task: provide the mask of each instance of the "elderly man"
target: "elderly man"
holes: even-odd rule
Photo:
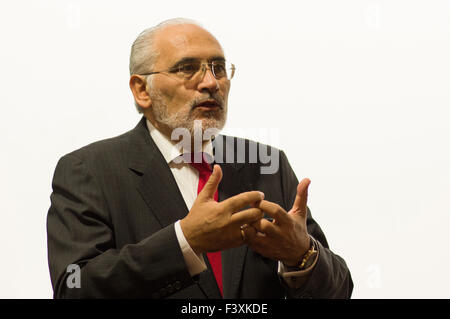
[[[217,133],[225,124],[230,83],[236,68],[226,60],[221,46],[215,37],[193,21],[173,18],[141,33],[132,46],[130,61],[130,86],[137,108],[144,116],[134,129],[120,136],[94,143],[62,157],[55,170],[51,203],[47,218],[49,266],[55,298],[331,298],[350,298],[353,286],[350,274],[344,261],[329,250],[325,236],[307,208],[308,178],[298,182],[283,152],[243,139],[225,138]],[[260,157],[261,149],[266,149],[277,167],[272,173],[261,173],[266,163]],[[183,148],[178,144],[180,133],[184,133]],[[235,145],[244,145],[236,151]]]

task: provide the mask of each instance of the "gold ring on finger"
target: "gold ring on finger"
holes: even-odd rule
[[[246,242],[244,241],[246,241],[246,236],[244,230],[244,229],[246,225],[241,225],[243,226],[240,226],[241,235],[242,241]]]

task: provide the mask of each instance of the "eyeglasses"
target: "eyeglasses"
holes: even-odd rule
[[[139,75],[149,75],[163,73],[169,73],[174,75],[180,78],[189,80],[195,78],[201,69],[201,77],[202,79],[207,69],[211,70],[214,77],[219,80],[225,78],[230,81],[233,77],[236,69],[234,64],[224,61],[215,61],[208,63],[202,63],[198,61],[194,61],[190,62],[186,62],[171,68],[172,69],[141,74]]]

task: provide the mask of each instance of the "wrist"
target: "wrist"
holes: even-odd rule
[[[292,268],[297,268],[300,270],[305,269],[308,262],[317,252],[315,243],[312,238],[308,235],[308,242],[306,247],[308,247],[308,248],[302,251],[301,254],[297,255],[296,258],[290,260],[282,261],[285,266]]]
[[[192,232],[190,230],[189,223],[190,222],[186,221],[186,217],[180,220],[180,227],[185,239],[190,247],[197,255],[201,253],[203,253],[202,252],[198,246],[193,238]]]

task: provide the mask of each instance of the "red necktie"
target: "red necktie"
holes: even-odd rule
[[[208,180],[212,173],[212,169],[210,165],[206,161],[203,154],[201,154],[201,163],[196,163],[193,155],[191,158],[191,164],[194,168],[198,170],[199,174],[199,180],[197,192],[199,194]],[[222,269],[221,258],[221,252],[219,251],[217,252],[211,252],[207,253],[207,256],[211,265],[215,278],[221,293],[223,295]],[[214,200],[218,202],[218,191],[216,191],[214,195]]]

